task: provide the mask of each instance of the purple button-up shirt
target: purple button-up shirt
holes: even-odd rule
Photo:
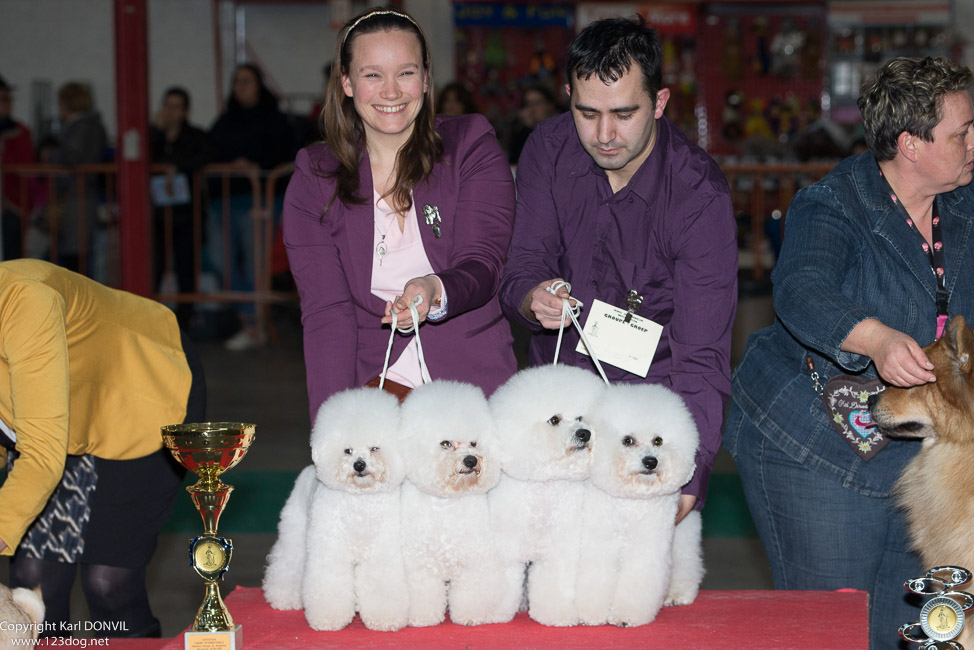
[[[731,331],[736,309],[738,253],[735,222],[727,183],[715,162],[663,117],[658,122],[658,136],[653,151],[626,186],[614,195],[606,175],[581,146],[570,112],[541,123],[529,138],[518,163],[515,228],[499,294],[507,316],[531,328],[530,364],[552,363],[558,330],[545,330],[518,312],[523,298],[540,282],[561,276],[572,285],[572,295],[589,307],[597,299],[625,310],[628,291],[633,289],[644,299],[636,313],[663,326],[663,332],[646,378],[603,364],[610,382],[647,382],[663,384],[682,396],[695,420],[700,436],[696,473],[684,492],[698,497],[697,508],[702,507],[714,460],[720,444],[724,410],[729,395]],[[579,337],[573,328],[566,328],[559,362],[594,369],[591,358],[574,351]],[[584,307],[579,321],[584,325],[588,311]]]

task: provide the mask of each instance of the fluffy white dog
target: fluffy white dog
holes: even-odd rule
[[[298,476],[290,494],[281,512],[278,529],[279,535],[269,552],[262,586],[265,599],[272,608],[280,610],[295,610],[304,608],[301,593],[306,562],[307,544],[307,524],[311,509],[311,504],[318,482],[314,465],[308,465]]]
[[[579,520],[592,456],[593,431],[588,418],[604,389],[603,381],[593,373],[574,367],[561,365],[535,367],[518,372],[491,396],[490,405],[500,440],[502,477],[498,487],[489,494],[493,530],[505,564],[506,594],[503,607],[513,617],[521,603],[527,569],[526,593],[530,617],[544,625],[565,626],[578,624],[575,602],[576,574],[580,557],[582,534]]]
[[[415,626],[435,625],[443,621],[447,608],[454,623],[469,625],[499,622],[498,609],[502,586],[499,561],[495,552],[490,531],[486,493],[498,483],[500,466],[496,456],[493,424],[484,395],[477,386],[449,381],[436,381],[414,389],[404,402],[402,408],[403,453],[408,468],[407,479],[402,488],[402,542],[410,599],[409,624]]]
[[[359,388],[338,393],[323,404],[317,415],[311,437],[313,466],[302,471],[282,512],[278,538],[269,555],[264,581],[264,595],[273,608],[284,609],[304,608],[308,623],[315,630],[339,630],[352,621],[357,610],[367,628],[378,630],[398,630],[408,623],[409,601],[400,543],[401,529],[401,486],[406,474],[399,441],[400,417],[398,400],[390,394],[371,388]]]
[[[671,597],[674,603],[695,595],[703,570],[699,552],[699,518],[695,516],[684,532],[689,546],[696,535],[696,549],[680,549],[676,559],[673,553],[674,526],[681,488],[693,475],[699,439],[692,417],[679,395],[660,385],[637,384],[608,386],[594,415],[600,438],[594,449],[591,473],[581,517],[584,553],[576,585],[576,602],[582,624],[593,625],[641,626],[654,620],[670,589],[675,560],[688,563],[679,569],[678,592]]]
[[[697,597],[700,585],[705,574],[702,552],[702,523],[700,511],[693,510],[676,526],[673,544],[673,562],[669,589],[663,606],[675,606],[691,604]]]

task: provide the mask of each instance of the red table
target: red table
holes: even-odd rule
[[[346,629],[336,632],[320,632],[309,629],[301,611],[284,612],[273,610],[264,602],[260,588],[238,588],[224,599],[236,623],[243,624],[243,648],[413,648],[516,649],[557,647],[567,649],[616,648],[662,648],[736,650],[741,648],[843,650],[868,647],[867,594],[861,591],[843,590],[834,592],[744,591],[703,591],[691,606],[664,608],[652,624],[634,628],[618,628],[610,626],[561,628],[540,626],[521,613],[509,624],[466,627],[447,623],[431,628],[406,628],[395,633],[368,631],[357,618]],[[141,650],[182,650],[182,637],[165,640],[114,640],[110,648]]]

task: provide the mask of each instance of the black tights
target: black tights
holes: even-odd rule
[[[145,567],[126,568],[103,565],[81,564],[82,587],[89,607],[94,635],[100,637],[161,637],[161,623],[153,616],[148,600],[145,579]],[[45,636],[71,636],[69,613],[70,594],[79,565],[15,556],[10,563],[10,587],[28,587],[41,586],[45,608]]]

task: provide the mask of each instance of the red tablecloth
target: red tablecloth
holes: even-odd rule
[[[393,633],[368,631],[357,618],[344,631],[320,632],[309,629],[302,612],[279,612],[266,605],[259,588],[238,588],[224,599],[236,623],[243,624],[243,648],[409,648],[520,649],[557,647],[567,649],[616,648],[662,648],[736,650],[741,648],[843,650],[868,647],[867,600],[866,592],[847,590],[832,592],[744,591],[703,591],[691,606],[663,608],[653,623],[637,628],[595,627],[556,628],[539,625],[522,613],[508,624],[467,627],[447,623],[431,628],[407,628]],[[182,650],[182,637],[161,641],[112,641],[110,648],[141,650],[157,649]]]

